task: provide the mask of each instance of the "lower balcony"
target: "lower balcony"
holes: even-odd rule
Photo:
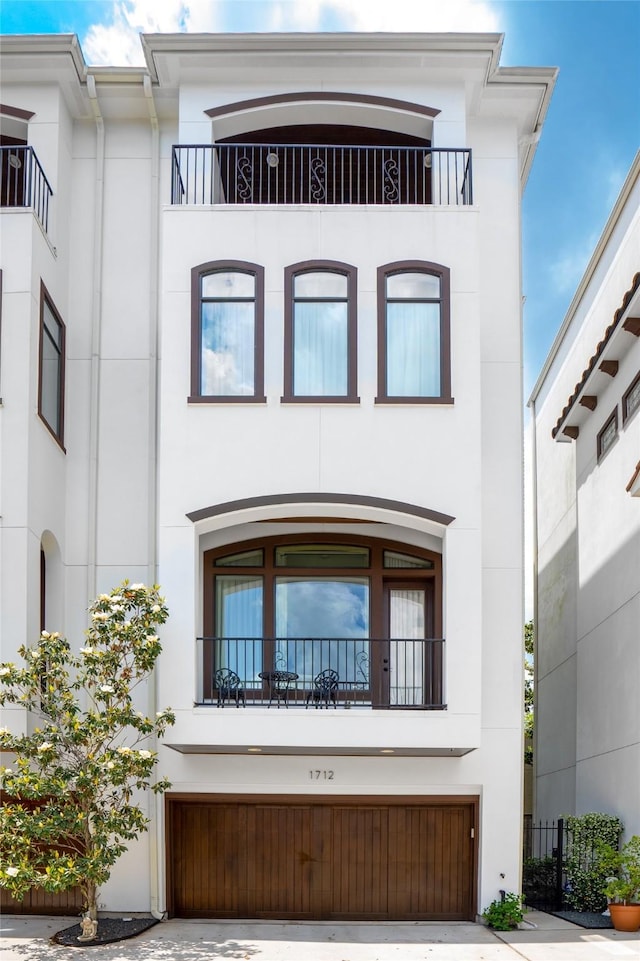
[[[0,149],[0,208],[31,208],[46,233],[49,225],[49,211],[52,189],[32,147],[25,145],[2,145]]]
[[[443,671],[444,639],[282,638],[237,638],[201,637],[196,640],[200,674],[197,706],[236,707],[261,707],[342,710],[356,709],[445,710]]]

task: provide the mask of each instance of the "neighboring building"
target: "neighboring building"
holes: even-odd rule
[[[178,720],[160,751],[160,768],[173,782],[171,794],[150,809],[151,831],[117,866],[103,897],[110,910],[165,910],[177,915],[324,918],[472,918],[503,889],[519,890],[522,795],[522,477],[520,201],[555,79],[554,68],[500,68],[500,35],[143,35],[146,68],[87,68],[74,37],[7,37],[3,49],[3,146],[2,495],[2,627],[5,652],[54,625],[80,646],[89,598],[125,579],[160,582],[170,607],[161,664],[145,710],[172,705]],[[287,692],[259,675],[277,670],[290,674]]]
[[[598,811],[619,815],[628,836],[640,833],[640,412],[640,158],[638,154],[543,368],[530,400],[534,421],[534,473],[536,516],[536,745],[536,816],[546,819]]]

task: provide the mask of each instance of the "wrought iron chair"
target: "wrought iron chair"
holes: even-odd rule
[[[317,709],[323,702],[328,709],[330,701],[337,710],[337,700],[339,676],[335,670],[328,669],[322,671],[315,676],[313,683],[313,689],[308,692],[306,699],[306,705],[307,709],[312,698]]]
[[[245,692],[239,675],[234,671],[227,668],[215,670],[214,677],[214,686],[217,691],[217,707],[224,707],[225,700],[234,701],[238,709],[241,701],[246,708]]]

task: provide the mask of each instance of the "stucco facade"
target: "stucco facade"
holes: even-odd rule
[[[546,819],[601,810],[621,817],[627,837],[640,832],[640,722],[637,709],[640,678],[640,527],[638,469],[640,418],[637,413],[640,366],[640,273],[640,155],[636,158],[530,399],[535,433],[536,566],[536,816]]]
[[[44,622],[81,646],[88,599],[124,579],[160,582],[172,615],[162,634],[163,656],[145,710],[171,705],[178,719],[160,750],[159,769],[171,779],[174,798],[330,798],[468,799],[478,816],[469,834],[469,913],[472,917],[503,890],[519,890],[522,791],[522,484],[520,200],[555,78],[554,69],[499,68],[500,35],[161,36],[143,36],[146,69],[86,68],[75,38],[5,38],[2,96],[36,154],[53,191],[46,230],[32,209],[8,205],[2,209],[2,614],[3,657],[40,632],[41,551],[45,570]],[[439,570],[432,635],[439,639],[439,697],[404,709],[385,695],[351,706],[346,697],[315,711],[301,694],[281,710],[261,700],[223,711],[212,696],[205,637],[209,618],[205,553],[275,537],[312,543],[387,544]],[[300,126],[366,128],[388,136],[422,138],[431,202],[238,202],[204,192],[214,176],[211,143]],[[284,399],[286,273],[293,264],[348,264],[354,283],[357,390],[347,397]],[[250,264],[249,277],[264,276],[264,394],[253,398],[193,396],[200,309],[194,302],[194,268],[210,265]],[[382,267],[406,263],[449,289],[437,306],[450,344],[441,343],[441,370],[450,373],[451,395],[388,398],[380,384]],[[106,909],[176,911],[169,888],[165,803],[149,807],[150,831],[119,863],[103,894]],[[39,355],[43,285],[65,328],[64,436],[43,421]],[[357,582],[380,610],[380,637],[392,637],[372,575]],[[171,150],[175,145],[204,145],[201,174]],[[472,159],[461,181],[453,149]],[[331,771],[331,780],[312,781],[312,770]],[[242,678],[251,696],[258,682]],[[203,193],[182,194],[195,182]]]

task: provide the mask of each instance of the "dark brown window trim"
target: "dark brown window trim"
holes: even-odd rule
[[[40,294],[39,338],[38,383],[38,416],[56,442],[65,454],[64,439],[65,386],[66,327],[43,281],[41,279]],[[57,433],[48,422],[42,412],[42,375],[43,355],[44,311],[45,301],[60,326],[61,334],[60,357],[60,371],[58,389],[59,432]]]
[[[339,102],[347,102],[358,104],[377,105],[432,118],[440,114],[441,110],[412,102],[396,99],[358,93],[333,92],[321,91],[319,92],[304,92],[280,94],[244,100],[210,108],[204,111],[207,116],[214,118],[254,110],[261,107],[279,104],[294,103],[313,101],[334,103]]]
[[[451,394],[450,300],[450,271],[448,267],[433,262],[414,260],[393,262],[379,267],[377,273],[378,347],[378,394],[375,400],[375,404],[399,404],[403,405],[420,404],[452,405],[455,401]],[[386,291],[386,277],[406,272],[421,272],[439,277],[441,282],[440,315],[440,395],[436,397],[403,397],[388,396],[386,390],[386,310],[387,306]]]
[[[191,370],[189,403],[208,404],[243,403],[247,404],[266,403],[264,392],[264,267],[250,262],[233,260],[220,260],[199,264],[191,269]],[[242,272],[255,276],[255,296],[254,395],[203,395],[200,390],[201,382],[201,278],[208,274],[226,270]]]
[[[622,421],[623,425],[640,410],[640,405],[630,412],[628,410],[628,399],[632,391],[637,387],[640,382],[640,371],[638,373],[629,386],[623,395],[622,400]]]
[[[311,403],[318,404],[330,403],[357,404],[361,401],[357,394],[357,268],[345,263],[331,260],[313,260],[298,263],[285,268],[284,293],[284,390],[281,402],[287,404]],[[294,281],[296,276],[313,272],[337,273],[347,277],[347,348],[348,352],[347,367],[347,394],[338,396],[294,395]]]
[[[28,121],[35,115],[34,112],[4,104],[0,104],[0,114],[12,117],[26,121]]]
[[[615,444],[618,438],[618,411],[617,404],[613,411],[603,425],[597,436],[597,458],[598,462],[602,460]],[[616,435],[610,445],[604,450],[602,446],[604,435],[610,427],[613,422],[615,426]]]

